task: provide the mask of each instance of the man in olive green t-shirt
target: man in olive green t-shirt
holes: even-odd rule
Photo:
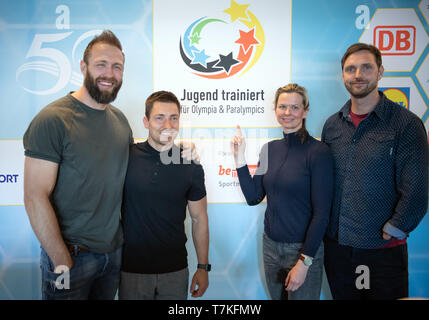
[[[122,198],[122,190],[127,168],[129,146],[133,141],[131,129],[124,115],[109,103],[115,99],[121,86],[124,66],[124,57],[120,42],[112,32],[107,30],[92,40],[86,49],[80,66],[85,78],[83,87],[52,103],[40,111],[30,124],[24,136],[25,159],[24,176],[24,202],[32,227],[41,244],[42,292],[42,299],[114,299],[118,287],[121,261],[122,231],[120,221],[120,209]]]

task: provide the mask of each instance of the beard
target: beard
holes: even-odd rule
[[[88,69],[86,76],[84,80],[84,84],[89,94],[97,103],[102,104],[108,104],[114,101],[122,85],[122,81],[118,82],[115,78],[109,78],[99,77],[95,80]],[[98,80],[105,80],[113,83],[113,87],[111,91],[104,90],[100,90],[97,84]]]
[[[369,95],[373,90],[377,88],[377,82],[375,81],[373,82],[367,82],[366,86],[361,88],[362,89],[355,89],[351,83],[345,83],[345,86],[348,91],[353,97],[358,99],[363,98]],[[361,79],[356,79],[352,81],[355,82],[363,82],[363,80]]]

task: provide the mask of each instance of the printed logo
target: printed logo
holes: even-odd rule
[[[416,27],[409,25],[411,26],[377,26],[374,30],[374,46],[378,47],[382,55],[412,55],[415,53],[416,33]]]
[[[403,107],[407,109],[409,109],[410,94],[410,88],[408,87],[397,87],[393,88],[379,88],[380,91],[383,91],[387,98],[399,104]]]
[[[18,174],[0,174],[0,183],[17,183],[18,181]]]
[[[91,30],[84,33],[71,45],[73,31],[45,33],[39,33],[35,34],[31,44],[25,56],[26,62],[19,67],[16,72],[16,80],[24,90],[32,94],[39,95],[46,95],[55,94],[70,84],[77,86],[83,85],[83,77],[80,71],[73,71],[73,65],[79,66],[79,62],[76,63],[76,52],[79,46],[88,39],[96,35],[100,34],[103,30]],[[58,5],[55,12],[58,15],[55,22],[56,30],[70,30],[70,10],[68,6],[64,5]],[[72,47],[71,58],[69,52],[65,52],[60,48],[67,48],[67,44]]]
[[[180,54],[185,64],[198,76],[211,79],[224,79],[238,74],[242,75],[255,65],[261,56],[265,45],[265,36],[264,31],[260,23],[254,14],[248,9],[249,4],[241,5],[231,0],[231,7],[223,11],[223,13],[229,14],[231,19],[230,27],[235,30],[238,26],[239,35],[235,42],[231,43],[229,48],[217,48],[218,52],[211,51],[204,47],[204,43],[211,42],[212,46],[218,44],[205,38],[205,28],[211,24],[229,24],[225,20],[216,18],[202,17],[194,21],[186,30],[180,40]]]
[[[227,176],[238,177],[236,169],[227,168],[223,168],[223,166],[221,165],[219,165],[219,174],[220,176],[225,175]]]
[[[74,43],[71,61],[65,53],[60,50],[50,47],[44,46],[53,46],[53,43],[61,42],[70,36],[74,32],[70,32],[55,34],[36,34],[30,47],[26,55],[26,59],[32,60],[23,64],[16,70],[16,81],[22,83],[21,85],[24,90],[35,95],[47,95],[54,94],[66,87],[70,83],[79,87],[83,82],[83,77],[81,73],[72,70],[72,63],[75,59],[75,52],[80,43],[89,38],[99,34],[102,30],[92,30],[85,33]],[[34,78],[36,73],[39,78],[43,76],[43,81],[36,82],[28,80]],[[55,84],[51,84],[50,78],[45,75],[49,75],[56,79]],[[47,86],[49,88],[34,88],[42,84]],[[31,70],[27,76],[24,75]]]
[[[219,173],[217,173],[221,176],[224,175],[229,176],[233,176],[231,177],[237,178],[238,176],[236,169],[226,168],[225,168],[221,165],[219,165]],[[249,173],[253,176],[256,172],[258,166],[256,165],[248,165]]]

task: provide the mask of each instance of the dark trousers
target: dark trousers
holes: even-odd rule
[[[408,259],[407,244],[391,248],[377,249],[362,249],[341,245],[333,240],[325,240],[325,267],[328,280],[332,295],[334,300],[390,300],[408,297]]]

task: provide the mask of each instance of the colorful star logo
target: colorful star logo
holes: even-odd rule
[[[204,17],[198,19],[191,24],[186,30],[180,40],[179,47],[181,56],[186,65],[191,69],[195,75],[211,79],[224,79],[238,74],[242,75],[248,71],[260,58],[264,49],[265,43],[265,35],[262,26],[254,14],[248,8],[250,4],[239,4],[232,0],[230,7],[222,11],[230,16],[231,24],[240,23],[244,28],[240,27],[238,39],[230,45],[238,47],[238,53],[235,57],[233,52],[237,52],[237,47],[222,52],[211,56],[207,53],[205,48],[200,48],[200,42],[204,35],[204,29],[208,24],[217,23],[227,24],[229,23],[221,19],[216,19]]]

